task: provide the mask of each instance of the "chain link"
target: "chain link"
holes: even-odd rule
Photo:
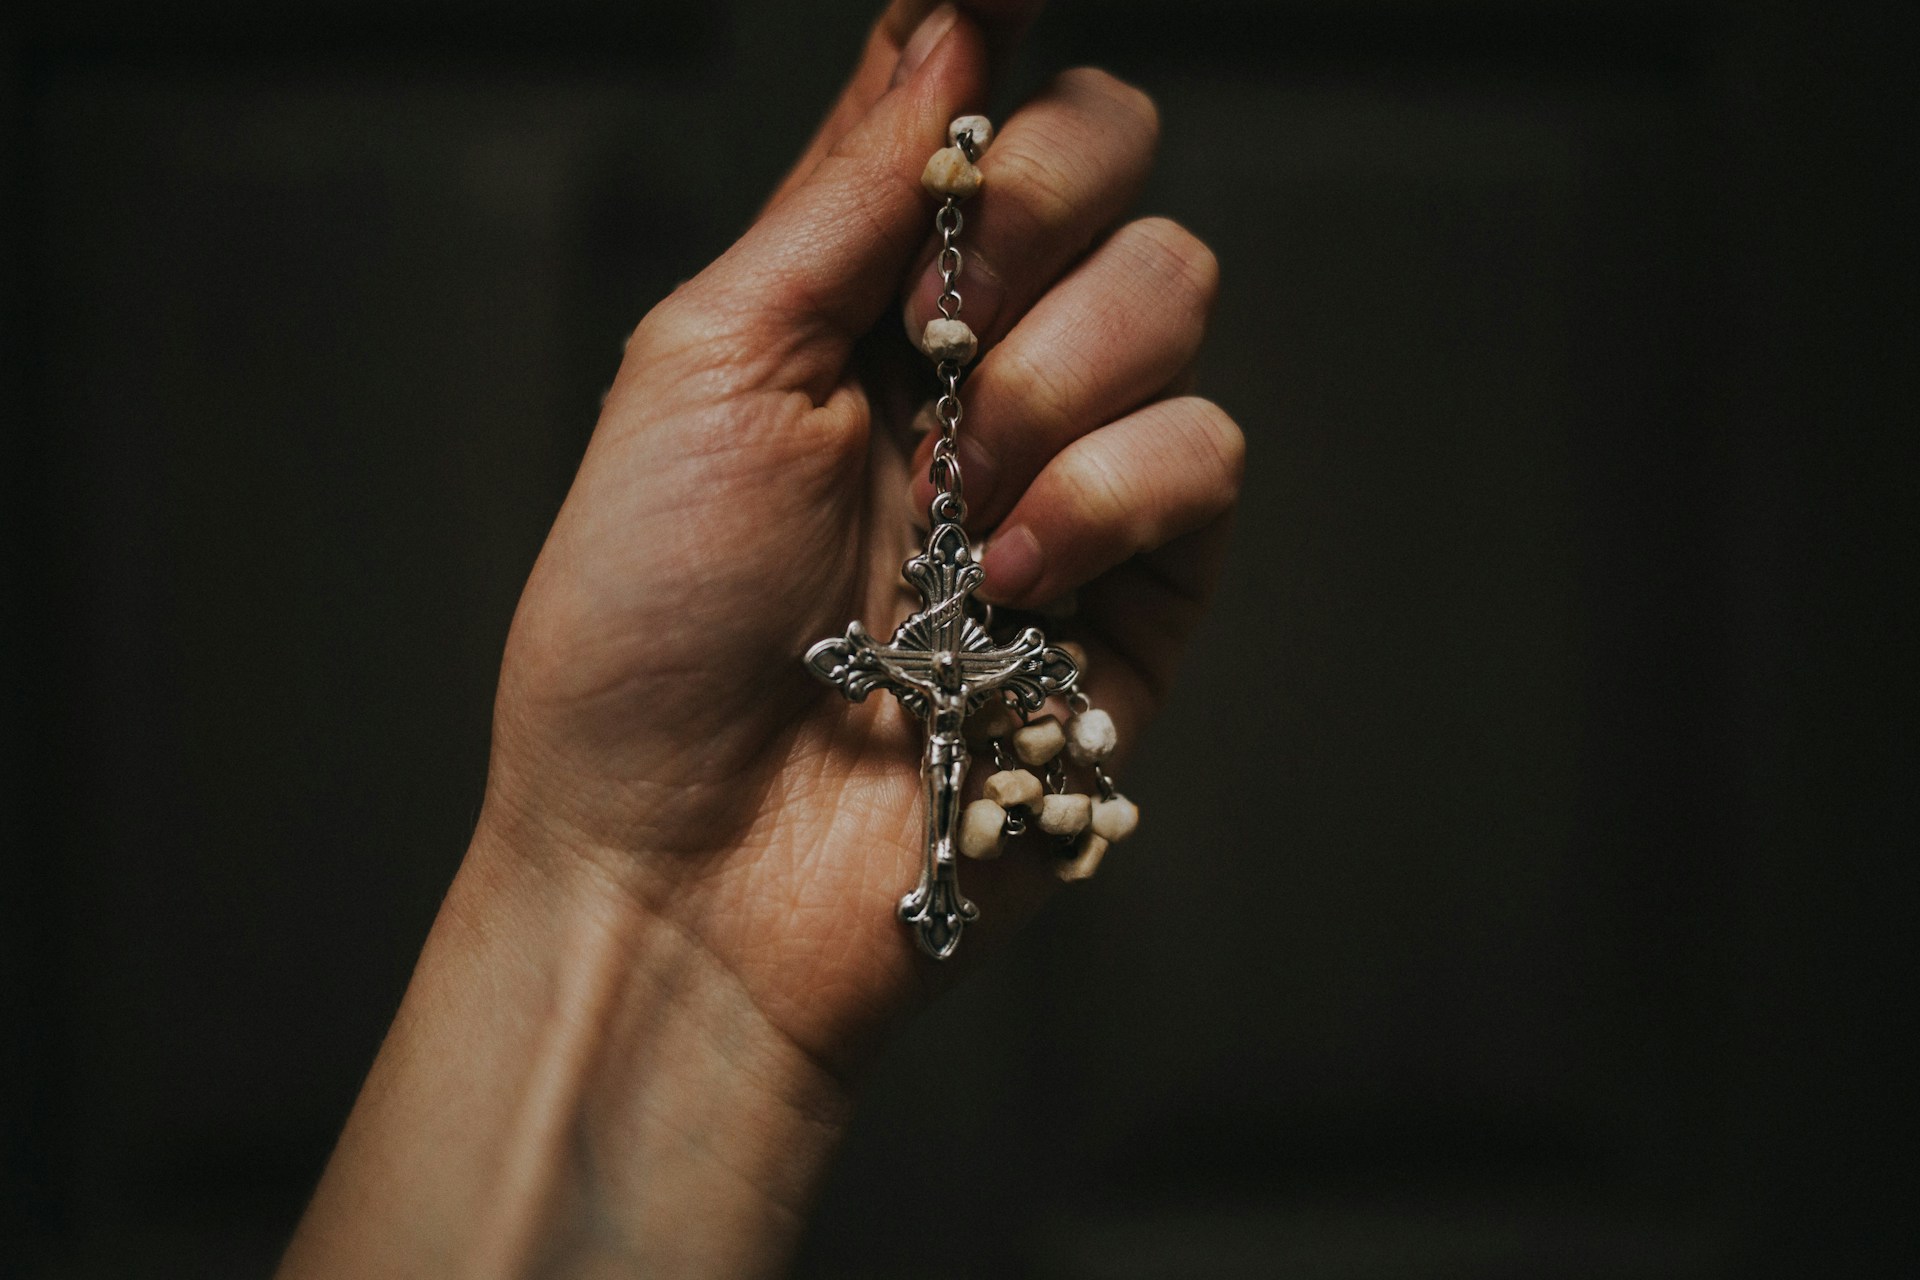
[[[935,368],[944,389],[934,404],[939,434],[933,453],[930,475],[936,491],[929,513],[934,523],[963,523],[967,511],[957,448],[957,432],[963,412],[958,390],[963,374],[959,361],[943,360]],[[964,264],[964,255],[957,242],[965,221],[956,199],[949,196],[935,214],[935,225],[942,243],[936,260],[943,287],[935,305],[945,319],[956,319],[963,300],[956,284]],[[960,145],[972,158],[971,134],[963,134]]]
[[[943,360],[935,368],[944,389],[934,405],[939,434],[930,463],[930,476],[936,492],[929,511],[933,523],[964,523],[967,510],[957,446],[957,432],[964,411],[958,394],[963,371],[959,361]],[[964,301],[957,285],[965,260],[958,241],[966,221],[956,198],[949,196],[935,213],[935,226],[941,240],[936,261],[943,287],[935,303],[943,319],[956,319]],[[970,163],[979,157],[971,131],[962,131],[955,141]]]

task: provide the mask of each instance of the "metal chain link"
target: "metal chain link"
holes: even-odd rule
[[[968,512],[957,450],[957,432],[964,411],[958,394],[963,372],[959,361],[943,359],[935,368],[944,389],[934,405],[939,434],[930,461],[930,477],[936,491],[929,513],[933,523],[963,523]],[[965,223],[957,198],[949,196],[935,213],[935,225],[942,243],[936,259],[943,287],[936,304],[943,319],[956,320],[964,299],[956,286],[965,261],[958,239]],[[963,131],[955,141],[970,161],[978,159],[971,132]]]

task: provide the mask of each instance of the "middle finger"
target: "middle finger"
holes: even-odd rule
[[[964,265],[959,287],[965,298],[960,314],[986,347],[1010,329],[1030,304],[1087,249],[1093,240],[1123,215],[1147,177],[1158,138],[1158,113],[1147,95],[1103,71],[1087,68],[1062,72],[1041,95],[1012,115],[979,161],[986,183],[980,196],[965,208]],[[936,262],[937,242],[928,240],[907,291],[904,316],[909,338],[917,344],[925,324],[936,315],[941,281]]]
[[[1125,224],[1038,302],[968,378],[965,415],[958,431],[958,455],[970,511],[968,525],[977,531],[992,529],[1046,464],[1069,444],[1166,392],[1189,368],[1200,346],[1218,286],[1218,264],[1206,245],[1179,225],[1160,217]],[[923,509],[933,496],[928,470],[933,442],[931,434],[916,452],[912,508]]]

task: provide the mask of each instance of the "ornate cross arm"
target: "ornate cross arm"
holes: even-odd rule
[[[892,674],[879,656],[880,646],[858,620],[849,624],[844,638],[832,638],[818,642],[808,650],[805,660],[807,667],[816,678],[838,689],[849,701],[860,702],[876,689],[898,689],[904,686],[892,678]]]
[[[851,701],[859,702],[876,689],[892,692],[922,720],[930,715],[936,688],[965,694],[966,713],[972,713],[997,693],[1007,692],[1030,711],[1040,707],[1047,697],[1072,685],[1076,672],[1071,658],[1062,650],[1048,645],[1038,628],[1027,628],[1007,647],[994,649],[930,650],[910,647],[913,638],[905,635],[915,620],[910,619],[889,645],[877,642],[859,621],[850,624],[845,637],[820,641],[807,652],[805,663],[816,678],[836,688]]]

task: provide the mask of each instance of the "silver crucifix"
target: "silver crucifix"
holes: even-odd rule
[[[1027,628],[1009,645],[1000,648],[971,612],[971,596],[984,577],[959,524],[942,522],[932,528],[924,552],[906,562],[902,575],[921,594],[925,606],[908,618],[885,645],[877,642],[857,620],[848,626],[845,637],[820,641],[805,656],[810,671],[854,702],[876,689],[887,689],[926,724],[927,740],[922,769],[926,808],[924,868],[918,886],[902,898],[897,912],[929,955],[942,960],[954,954],[965,923],[978,917],[978,908],[961,894],[957,879],[955,837],[969,756],[963,733],[965,717],[1003,691],[1028,710],[1037,710],[1049,695],[1072,689],[1078,674],[1072,659],[1035,628]]]

